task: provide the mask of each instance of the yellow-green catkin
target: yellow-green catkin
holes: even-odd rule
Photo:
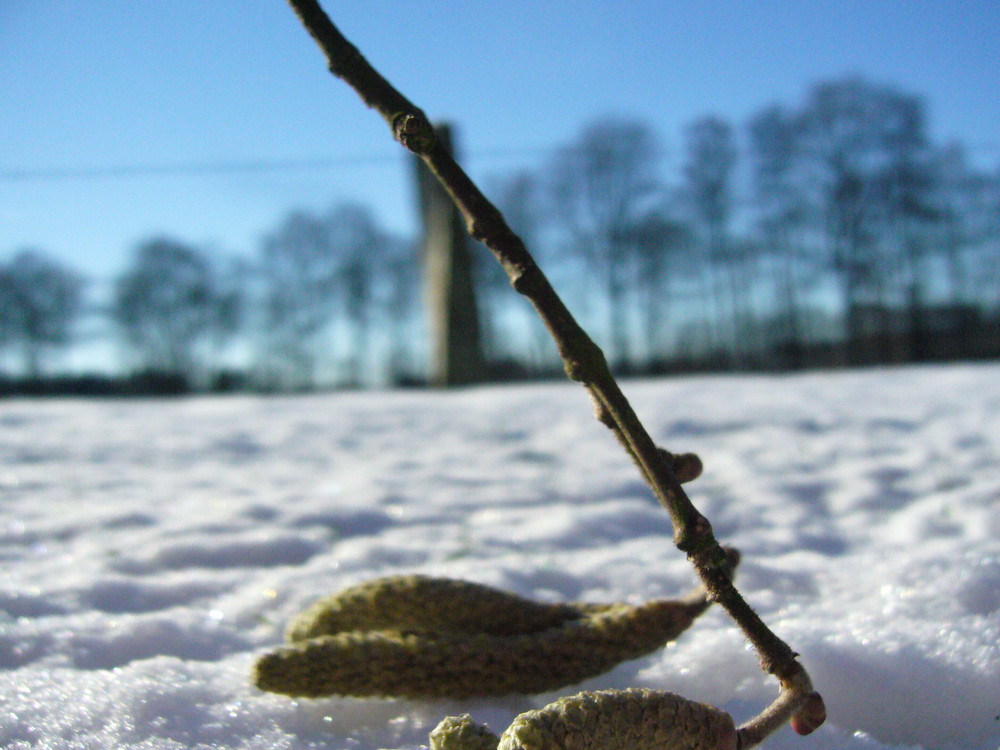
[[[458,633],[484,633],[496,635],[512,635],[541,631],[581,616],[580,609],[571,605],[538,603],[499,589],[461,580],[412,575],[376,579],[347,589],[318,601],[293,620],[285,635],[290,643],[314,637],[352,631],[398,630]]]
[[[733,720],[728,714],[712,706],[691,701],[672,693],[641,689],[586,692],[560,699],[541,709],[520,714],[500,737],[498,750],[736,750],[737,735]]]
[[[548,692],[596,676],[624,661],[646,655],[679,636],[707,606],[704,594],[679,601],[659,600],[640,605],[545,605],[471,583],[411,577],[383,580],[347,592],[311,609],[290,628],[291,644],[259,658],[254,668],[254,682],[260,689],[300,697],[318,697],[330,695],[467,698]]]
[[[497,750],[499,738],[482,725],[476,724],[468,714],[455,717],[445,717],[429,735],[429,750]]]
[[[429,750],[734,750],[737,745],[737,731],[731,716],[713,706],[691,701],[672,693],[641,689],[586,692],[560,699],[542,708],[518,715],[499,739],[484,726],[475,723],[468,714],[443,719],[429,735]]]

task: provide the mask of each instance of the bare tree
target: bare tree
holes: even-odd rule
[[[260,374],[268,387],[295,388],[310,387],[316,385],[318,361],[324,334],[334,319],[336,312],[335,289],[338,281],[339,263],[331,243],[328,222],[302,210],[288,215],[280,226],[262,241],[259,268],[263,301],[260,324],[263,333]]]
[[[367,207],[356,204],[344,204],[333,207],[326,217],[330,247],[338,263],[335,280],[342,294],[343,313],[350,330],[348,353],[346,359],[346,382],[355,387],[364,379],[362,371],[369,343],[370,328],[374,315],[375,280],[387,260],[388,239],[376,225]]]
[[[945,218],[934,202],[935,184],[938,178],[925,130],[924,107],[918,97],[900,97],[896,104],[896,114],[886,138],[887,163],[879,176],[885,213],[883,237],[884,250],[895,262],[886,283],[885,305],[896,305],[907,310],[905,326],[907,330],[896,332],[899,339],[908,338],[905,356],[909,359],[924,360],[931,354],[926,312],[929,303],[931,279],[929,262],[935,237],[934,227]]]
[[[802,312],[805,295],[815,276],[810,266],[805,237],[805,206],[800,181],[802,176],[799,138],[794,114],[779,106],[770,106],[753,116],[747,126],[750,144],[751,178],[753,201],[756,211],[756,230],[769,262],[774,292],[776,315],[776,344],[785,356],[784,365],[797,369],[804,364],[804,349],[808,336]]]
[[[961,149],[952,146],[939,155],[935,203],[942,216],[938,226],[938,240],[934,245],[943,264],[951,310],[953,332],[944,351],[947,355],[965,357],[996,357],[1000,352],[1000,336],[997,332],[997,321],[1000,317],[1000,196],[1000,168],[991,173],[978,170],[968,164]]]
[[[933,244],[944,263],[948,298],[954,306],[986,305],[1000,298],[996,288],[989,286],[990,272],[996,268],[1000,235],[1000,172],[989,174],[977,170],[970,165],[962,148],[957,145],[952,145],[936,152],[934,167],[936,178],[933,184],[933,204],[940,217],[937,227],[937,241]],[[975,287],[985,285],[986,294],[977,294]]]
[[[510,295],[509,280],[503,271],[487,253],[475,253],[473,258],[477,284],[477,295],[483,315],[483,325],[487,354],[495,360],[514,361],[520,355],[525,358],[528,367],[542,368],[553,363],[549,336],[537,317],[523,301]],[[515,232],[534,247],[540,247],[545,226],[545,197],[540,179],[531,171],[522,170],[491,180],[490,191],[495,197],[496,204],[504,213]]]
[[[427,338],[425,320],[420,303],[420,277],[421,273],[418,248],[411,242],[396,238],[390,238],[385,259],[382,264],[380,289],[383,297],[378,308],[386,335],[385,376],[388,383],[399,384],[423,380],[420,374],[425,368],[421,363]]]
[[[706,328],[717,333],[713,344],[727,348],[735,359],[736,364],[740,364],[745,321],[748,314],[748,280],[740,267],[742,260],[730,235],[730,225],[732,214],[732,181],[737,156],[731,125],[715,116],[707,116],[693,122],[685,130],[684,191],[704,250],[705,298],[715,308],[708,311],[712,321]],[[727,331],[723,333],[722,322],[728,320]],[[723,310],[723,297],[729,309]]]
[[[637,221],[630,231],[630,240],[636,253],[637,265],[633,296],[640,312],[638,322],[647,362],[653,364],[667,355],[672,306],[675,299],[678,280],[686,275],[681,269],[683,256],[689,256],[694,244],[693,234],[690,227],[671,217],[665,206],[651,210]]]
[[[845,320],[849,361],[857,362],[873,355],[865,341],[871,324],[864,311],[884,299],[888,276],[898,258],[898,247],[885,247],[885,229],[893,211],[885,186],[885,175],[897,156],[900,143],[919,140],[919,101],[890,87],[876,85],[856,77],[819,84],[813,88],[799,116],[800,138],[810,169],[814,224],[824,236],[829,264],[840,290]]]
[[[412,246],[382,230],[366,205],[339,202],[320,215],[302,210],[293,212],[262,242],[257,272],[257,296],[262,300],[255,324],[261,335],[257,377],[267,388],[309,388],[324,382],[338,382],[355,387],[372,378],[376,337],[385,340],[390,356],[412,363],[409,344],[400,338],[413,320],[415,295],[402,281],[411,281],[416,265]],[[391,330],[375,331],[375,323],[380,320]]]
[[[230,291],[223,293],[216,272],[206,255],[197,248],[169,238],[161,237],[145,241],[136,248],[131,265],[115,282],[111,316],[119,329],[137,368],[183,376],[189,383],[204,377],[210,351],[235,330],[237,306]]]
[[[8,345],[20,351],[23,373],[31,379],[41,376],[45,357],[71,344],[73,326],[82,311],[82,297],[83,281],[79,275],[37,250],[26,249],[19,252],[7,263],[0,265],[0,345]]]
[[[583,129],[576,142],[560,151],[552,167],[552,194],[555,212],[575,251],[583,253],[602,287],[607,303],[607,335],[610,360],[621,365],[629,365],[632,346],[626,306],[630,284],[635,277],[636,261],[635,245],[632,239],[636,227],[646,214],[659,186],[656,168],[659,148],[654,133],[646,124],[633,120],[608,118],[594,122]]]

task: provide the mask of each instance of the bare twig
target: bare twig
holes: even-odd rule
[[[769,629],[736,589],[725,569],[725,553],[715,538],[709,521],[696,509],[675,476],[667,455],[659,450],[635,414],[610,371],[603,352],[577,323],[519,238],[514,234],[497,208],[482,193],[438,140],[429,119],[376,71],[334,25],[316,0],[287,0],[324,54],[332,73],[352,87],[369,107],[375,108],[391,128],[395,138],[410,151],[419,155],[447,190],[463,216],[470,234],[489,248],[505,270],[515,290],[529,299],[555,340],[568,377],[585,385],[594,401],[597,418],[613,431],[673,520],[675,546],[687,554],[713,600],[723,606],[756,649],[762,668],[779,679],[782,693],[771,706],[740,729],[740,748],[750,747],[791,717],[794,728],[804,734],[822,723],[822,699],[813,691],[809,677],[789,646]]]

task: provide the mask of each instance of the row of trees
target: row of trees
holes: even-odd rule
[[[573,278],[587,286],[568,297],[593,301],[590,316],[603,319],[603,342],[621,369],[641,370],[667,360],[735,367],[795,367],[811,364],[842,364],[1000,355],[1000,170],[985,174],[968,163],[960,146],[931,143],[921,98],[856,77],[815,85],[798,107],[771,106],[760,111],[740,130],[714,115],[699,119],[684,129],[679,180],[662,183],[657,159],[663,152],[653,129],[641,122],[613,118],[591,124],[538,175],[524,174],[508,185],[522,233],[541,240],[540,246],[573,265]],[[529,206],[549,206],[545,220]],[[545,196],[530,195],[534,183]]]
[[[337,205],[323,216],[296,210],[262,240],[256,259],[220,259],[202,248],[166,237],[155,237],[137,244],[128,267],[114,280],[109,300],[101,306],[85,306],[82,277],[35,250],[21,251],[0,267],[0,344],[30,382],[52,373],[44,364],[74,342],[74,325],[85,315],[107,323],[122,352],[125,371],[145,374],[141,381],[146,388],[230,387],[243,384],[270,390],[302,389],[333,383],[354,385],[388,375],[377,371],[388,364],[394,381],[416,377],[419,277],[418,260],[409,243],[381,231],[365,207]]]
[[[665,181],[660,164],[665,151],[648,123],[615,117],[593,122],[538,168],[493,180],[493,197],[622,371],[644,371],[697,367],[788,367],[999,355],[1000,351],[1000,172],[983,172],[967,162],[960,147],[931,143],[921,98],[856,77],[815,85],[797,107],[768,106],[739,128],[714,115],[687,126],[674,181]],[[131,370],[180,374],[186,381],[204,385],[225,370],[261,387],[280,389],[420,378],[424,348],[416,242],[387,234],[362,205],[336,205],[324,214],[295,211],[264,238],[254,257],[240,261],[215,258],[203,249],[166,237],[141,242],[105,304],[88,310],[111,322]],[[82,278],[36,251],[22,251],[0,266],[0,354],[30,377],[42,374],[47,356],[73,343],[74,324],[86,311]],[[546,334],[485,251],[476,270],[483,338],[496,373],[539,373],[557,367]]]

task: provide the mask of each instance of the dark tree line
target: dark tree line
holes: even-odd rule
[[[291,213],[278,228],[264,239],[256,272],[258,308],[249,326],[259,337],[254,369],[259,384],[275,389],[308,388],[326,382],[354,386],[380,376],[394,382],[411,376],[415,354],[412,350],[420,284],[418,262],[412,242],[391,236],[378,226],[367,209],[358,205],[336,205],[323,216],[300,211]]]
[[[568,299],[584,300],[580,315],[598,332],[607,353],[622,371],[671,371],[688,367],[785,369],[795,367],[999,356],[1000,344],[1000,171],[982,172],[967,162],[960,146],[934,144],[929,137],[921,98],[854,77],[816,85],[797,107],[769,105],[740,127],[710,115],[685,127],[674,181],[664,181],[656,157],[665,152],[650,126],[635,120],[607,119],[590,124],[534,176],[541,195],[529,234],[573,266]]]
[[[26,249],[17,253],[8,261],[0,265],[0,349],[21,360],[22,373],[29,378],[39,378],[44,372],[47,358],[72,343],[73,325],[82,310],[82,278],[36,249]]]
[[[1000,171],[984,172],[969,163],[959,145],[931,143],[921,98],[859,78],[848,78],[815,85],[797,106],[771,105],[740,126],[709,115],[684,128],[672,180],[664,178],[664,149],[652,127],[632,118],[605,118],[589,124],[537,168],[493,179],[493,196],[513,227],[539,256],[620,371],[654,372],[696,368],[781,368],[1000,356]],[[196,388],[224,384],[277,390],[420,380],[425,357],[418,242],[386,233],[363,205],[339,204],[324,212],[294,211],[265,236],[252,259],[225,260],[201,247],[163,236],[141,242],[116,280],[109,303],[99,310],[120,343],[128,370],[171,376]],[[25,250],[0,263],[0,359],[8,373],[34,378],[53,372],[57,354],[74,342],[74,325],[87,310],[82,276],[34,250]],[[558,367],[548,337],[485,251],[478,255],[476,277],[483,337],[495,375],[547,374]]]
[[[169,237],[153,237],[135,246],[128,267],[114,279],[108,304],[88,312],[105,320],[120,348],[128,380],[81,378],[83,388],[99,392],[247,388],[286,391],[377,382],[406,382],[419,378],[419,266],[411,244],[381,230],[364,207],[342,203],[321,215],[295,210],[264,238],[254,259],[222,259],[207,249]],[[57,370],[43,367],[45,356],[73,344],[73,326],[83,314],[81,277],[37,251],[22,251],[0,267],[0,349],[9,373],[31,384]],[[71,389],[76,381],[61,379],[59,383]]]

